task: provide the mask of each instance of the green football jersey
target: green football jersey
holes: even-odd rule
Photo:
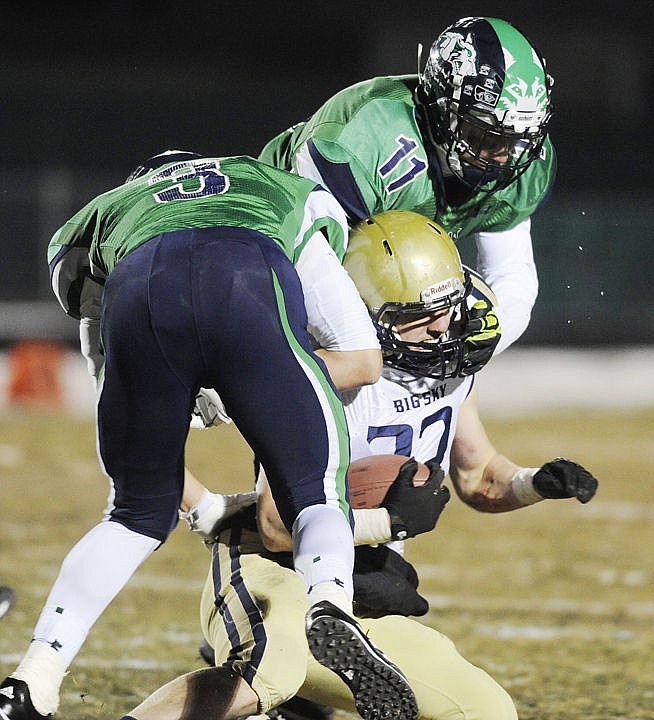
[[[138,178],[99,195],[80,210],[56,232],[49,244],[47,253],[54,290],[64,308],[75,317],[79,315],[79,286],[88,273],[99,279],[106,277],[120,260],[153,237],[176,230],[217,226],[244,227],[268,236],[277,242],[291,261],[295,264],[306,242],[315,232],[322,230],[339,259],[343,260],[346,244],[342,211],[331,196],[312,181],[264,164],[252,158],[241,156],[225,158],[204,158],[166,164]]]
[[[97,196],[78,212],[55,233],[48,247],[48,263],[52,261],[64,246],[88,247],[93,266],[106,276],[117,262],[146,241],[163,233],[183,229],[217,226],[236,226],[252,229],[277,241],[289,258],[295,263],[300,248],[297,244],[297,237],[304,219],[305,202],[317,184],[246,157],[211,158],[167,164],[136,179]],[[334,233],[330,243],[339,256],[343,257],[345,240],[341,233]],[[333,227],[329,217],[324,217],[324,226]]]
[[[366,217],[390,210],[414,211],[436,220],[456,239],[480,231],[498,231],[510,229],[532,214],[548,193],[555,174],[555,154],[549,139],[545,142],[540,158],[534,161],[523,175],[506,188],[491,194],[480,192],[473,194],[463,205],[439,207],[437,185],[418,123],[413,93],[418,76],[387,76],[364,81],[338,92],[307,120],[276,136],[265,146],[259,157],[266,162],[321,182],[337,199],[345,210],[352,225]]]

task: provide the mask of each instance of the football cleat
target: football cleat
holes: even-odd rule
[[[274,709],[269,710],[267,714],[271,720],[332,720],[334,712],[332,708],[328,706],[322,705],[298,696],[294,696]]]
[[[0,588],[0,618],[2,618],[9,610],[12,606],[15,600],[15,591],[8,586],[2,585]]]
[[[31,700],[29,688],[24,681],[9,677],[4,680],[0,686],[0,720],[46,720],[52,718],[52,714],[44,715],[40,714],[34,707]]]
[[[352,693],[357,711],[364,720],[417,720],[419,713],[414,693],[402,672],[371,643],[355,620],[328,601],[323,601],[311,606],[306,619],[306,634],[310,650],[317,661],[337,674],[346,684]]]

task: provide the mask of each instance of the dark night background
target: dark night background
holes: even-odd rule
[[[41,5],[22,3],[3,13],[0,86],[1,97],[0,230],[4,261],[0,270],[1,342],[26,333],[55,334],[76,329],[54,303],[48,284],[44,250],[53,231],[93,195],[121,182],[135,164],[170,146],[211,154],[256,154],[270,137],[306,116],[338,89],[375,75],[415,72],[417,42],[428,45],[450,22],[467,15],[491,15],[513,21],[541,51],[555,80],[554,98],[557,109],[550,133],[558,153],[558,176],[553,199],[534,219],[534,248],[542,286],[530,327],[519,343],[565,345],[654,342],[654,307],[648,292],[654,280],[651,249],[653,244],[654,72],[651,2],[601,2],[301,2],[107,3]]]

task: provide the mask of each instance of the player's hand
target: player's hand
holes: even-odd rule
[[[461,371],[461,376],[469,376],[481,369],[490,359],[501,337],[501,330],[498,318],[491,305],[486,300],[478,300],[468,312],[468,319],[465,330],[463,357],[463,365]]]
[[[395,480],[388,490],[381,505],[389,512],[391,523],[391,532],[393,540],[403,540],[431,530],[434,528],[439,517],[450,497],[449,489],[441,485],[445,475],[442,469],[436,462],[425,463],[430,470],[429,476],[423,485],[414,486],[413,480],[419,465],[413,457],[402,465]]]
[[[205,507],[201,515],[196,505],[187,512],[178,510],[179,518],[187,522],[190,531],[197,533],[206,541],[212,541],[218,533],[221,526],[227,519],[256,503],[258,494],[254,491],[229,494],[209,493],[211,500]]]
[[[200,388],[195,400],[195,405],[192,411],[190,426],[197,429],[204,429],[222,424],[229,424],[233,421],[227,414],[223,403],[217,392],[212,388]]]
[[[418,593],[419,579],[414,567],[396,552],[385,545],[371,547],[363,545],[355,547],[355,558],[353,578],[354,588],[354,607],[357,617],[382,617],[388,615],[422,616],[428,612],[429,606],[427,600]]]
[[[536,472],[533,478],[533,486],[543,498],[555,499],[575,497],[578,501],[585,504],[591,500],[595,494],[598,486],[598,481],[590,472],[576,462],[562,458],[558,458],[545,464]]]

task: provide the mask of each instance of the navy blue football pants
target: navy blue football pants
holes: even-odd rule
[[[312,352],[301,285],[294,267],[275,241],[252,230],[221,227],[177,231],[158,235],[119,261],[107,280],[103,297],[102,338],[105,355],[104,377],[98,404],[98,442],[100,458],[116,490],[110,518],[141,534],[164,541],[176,525],[183,484],[184,451],[194,399],[200,386],[217,389],[230,416],[266,471],[280,513],[288,530],[302,508],[326,502],[323,482],[327,471],[344,478],[349,458],[347,427],[342,407],[323,362]]]

